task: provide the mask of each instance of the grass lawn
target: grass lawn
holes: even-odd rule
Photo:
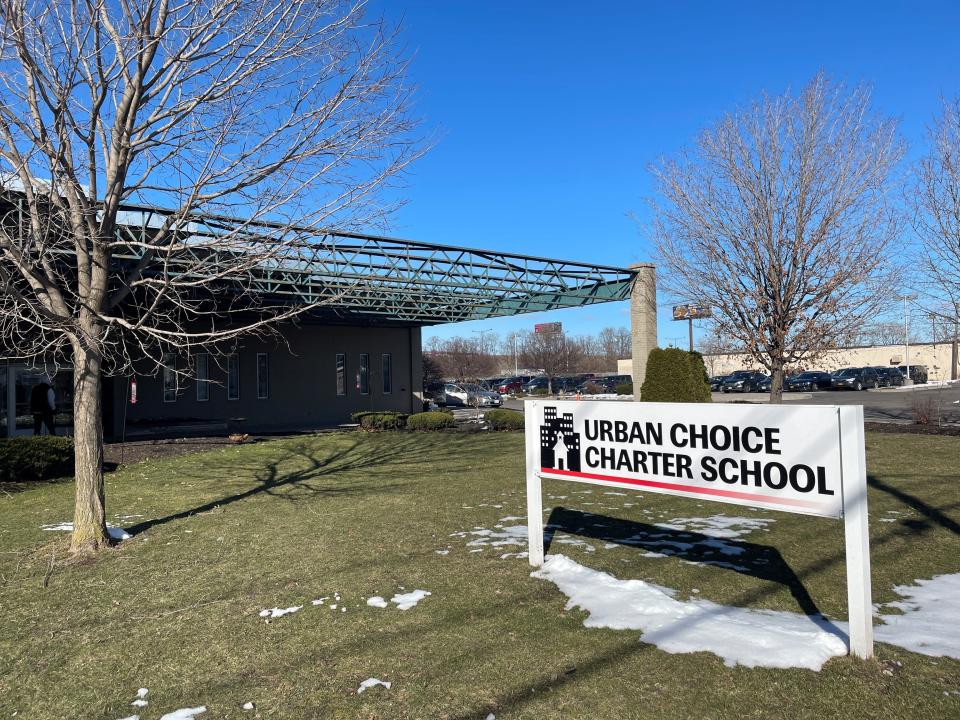
[[[135,536],[92,562],[66,562],[66,535],[39,528],[72,519],[72,484],[43,484],[0,496],[0,718],[157,718],[178,708],[207,706],[206,718],[487,718],[733,718],[943,718],[960,716],[960,661],[917,654],[879,643],[876,662],[835,657],[819,671],[730,668],[712,653],[669,654],[639,640],[639,632],[584,628],[585,612],[565,609],[567,599],[553,583],[532,577],[526,559],[500,556],[526,548],[467,545],[478,536],[453,533],[526,522],[499,519],[525,515],[522,434],[343,433],[266,442],[125,467],[107,477],[108,514]],[[544,491],[555,520],[582,533],[556,536],[549,550],[622,579],[638,578],[719,603],[846,617],[842,523],[650,494],[603,495],[603,488],[545,480]],[[897,600],[893,586],[960,570],[960,438],[867,434],[875,603]],[[650,523],[722,514],[772,519],[770,524],[740,539],[757,573],[689,562],[693,556],[661,557],[616,541]],[[425,589],[433,593],[410,610],[370,607],[365,598]],[[300,605],[302,610],[266,622],[259,611]],[[356,694],[359,684],[371,676],[394,683]],[[147,708],[130,707],[140,687],[149,689]]]

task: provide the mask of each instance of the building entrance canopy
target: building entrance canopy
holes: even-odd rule
[[[284,249],[233,280],[243,285],[246,292],[273,300],[320,305],[321,312],[343,319],[400,322],[423,325],[483,319],[629,299],[635,270],[486,250],[426,243],[350,232],[303,232],[296,242],[285,241]],[[236,247],[236,222],[228,218],[194,216],[189,225],[189,233],[196,243],[186,242],[178,253],[197,255],[186,259],[193,275],[199,266],[216,267],[215,237],[229,233],[231,246]],[[132,240],[129,253],[116,253],[115,260],[139,260],[137,241],[164,221],[164,212],[145,208],[127,208],[122,214],[124,225],[118,233]],[[254,243],[260,229],[266,238],[278,229],[265,223],[241,225]]]

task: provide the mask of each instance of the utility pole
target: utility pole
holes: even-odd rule
[[[906,376],[904,381],[904,385],[908,386],[913,384],[910,372],[909,339],[909,320],[908,301],[917,299],[917,294],[905,295],[898,296],[898,299],[902,299],[904,303],[904,336],[905,354]]]

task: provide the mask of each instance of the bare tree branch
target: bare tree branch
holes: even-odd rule
[[[878,308],[897,280],[890,250],[899,226],[897,213],[889,198],[894,174],[905,151],[894,121],[871,114],[868,89],[836,86],[819,74],[796,96],[762,97],[747,107],[729,114],[699,135],[694,147],[653,167],[661,199],[654,202],[654,239],[669,289],[682,299],[712,306],[717,330],[772,373],[772,400],[780,401],[784,367],[818,355]]]
[[[158,368],[170,354],[188,354],[197,346],[222,347],[243,333],[262,333],[336,298],[335,290],[315,302],[290,303],[256,295],[245,286],[250,274],[301,263],[326,229],[354,229],[381,223],[394,206],[380,203],[381,193],[422,151],[410,113],[405,59],[394,50],[396,31],[365,18],[363,0],[202,0],[187,2],[175,0],[0,0],[0,283],[0,330],[6,346],[23,355],[73,365],[78,485],[73,549],[96,548],[106,543],[103,503],[100,385],[102,374],[124,373],[144,360]],[[157,214],[131,205],[166,209]]]

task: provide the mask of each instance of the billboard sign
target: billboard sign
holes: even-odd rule
[[[550,323],[545,323],[535,324],[534,329],[535,333],[541,334],[545,333],[550,334],[558,334],[562,332],[562,322],[552,322]]]
[[[844,518],[846,532],[848,583],[851,623],[851,649],[862,658],[872,656],[872,633],[866,501],[866,478],[862,406],[745,405],[729,404],[558,401],[526,401],[525,406],[528,522],[531,565],[543,563],[541,479],[576,482],[837,519]]]
[[[678,305],[673,307],[673,320],[690,320],[711,317],[713,312],[709,306],[690,304]]]

